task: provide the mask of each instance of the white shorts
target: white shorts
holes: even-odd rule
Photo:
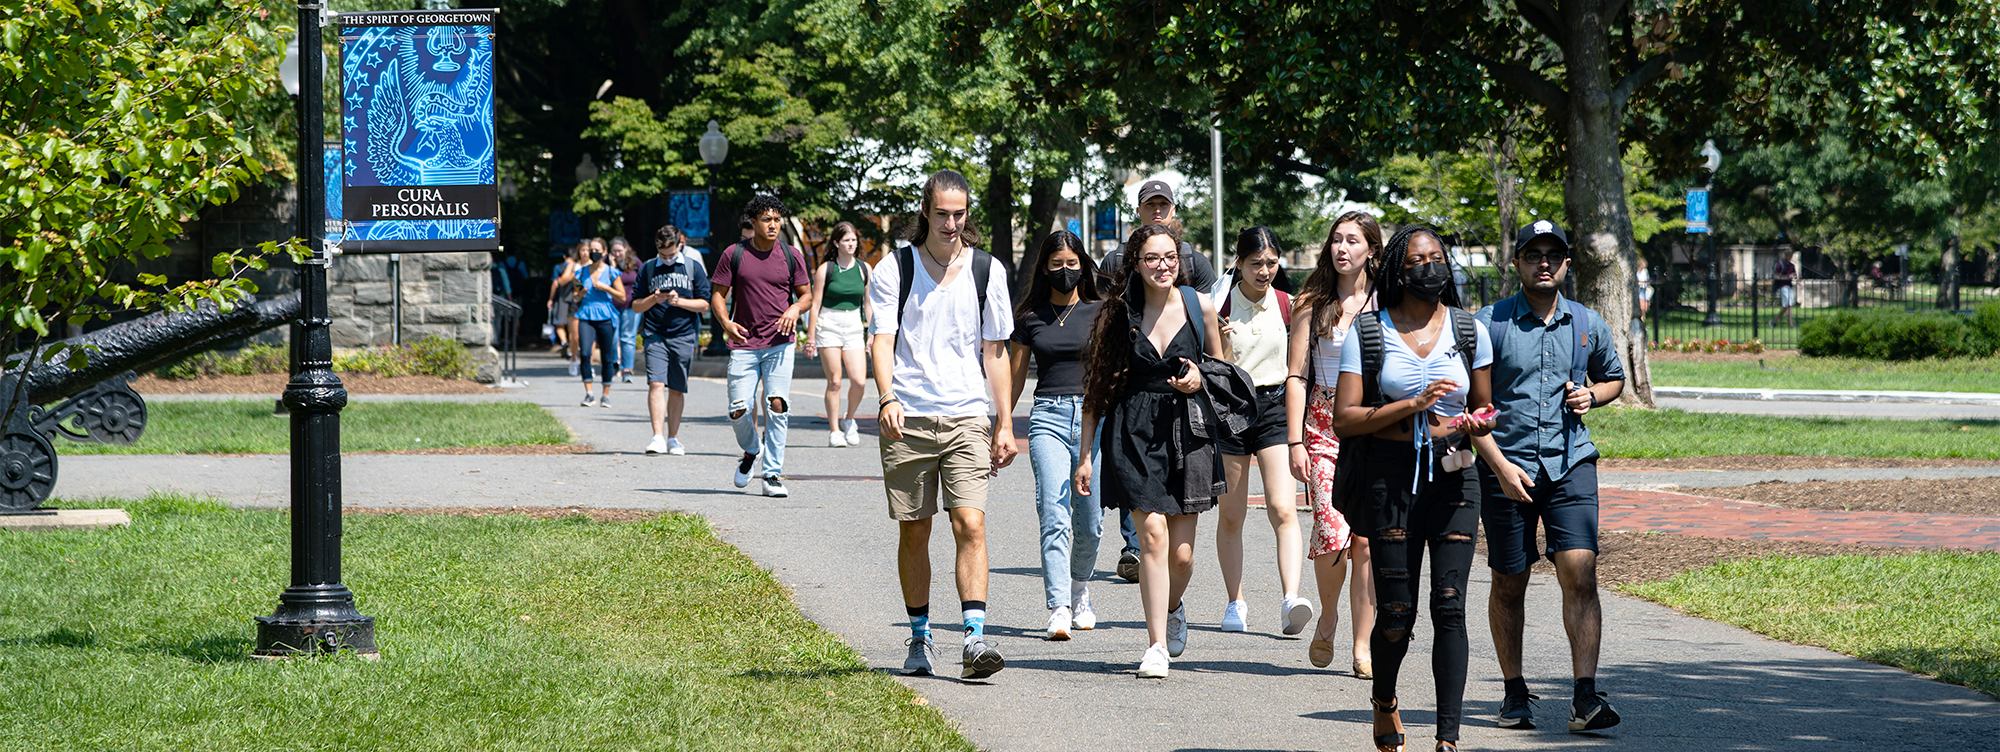
[[[865,327],[860,309],[845,310],[827,309],[823,308],[818,311],[819,321],[815,334],[815,346],[819,348],[837,348],[866,349]]]
[[[1778,296],[1781,307],[1787,308],[1796,307],[1796,292],[1793,285],[1786,285],[1778,288]]]

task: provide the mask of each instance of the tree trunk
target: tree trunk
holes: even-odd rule
[[[1635,258],[1632,224],[1623,179],[1619,125],[1622,115],[1613,104],[1612,60],[1610,56],[1610,21],[1599,2],[1564,3],[1563,11],[1571,40],[1565,52],[1567,90],[1564,208],[1569,217],[1575,287],[1579,301],[1604,317],[1628,372],[1621,401],[1654,405],[1644,336],[1633,336],[1637,325]]]
[[[988,250],[1001,261],[1017,284],[1022,277],[1015,262],[1015,243],[1013,235],[1013,222],[1015,210],[1015,195],[1013,165],[1015,148],[1012,140],[1002,136],[993,136],[990,141],[987,156],[988,178],[984,202],[985,212],[991,224],[988,236]]]
[[[1953,215],[1953,231],[1946,241],[1941,260],[1936,307],[1943,309],[1953,309],[1957,308],[1961,241],[1960,228],[1965,209],[1962,204],[1954,206]]]
[[[1033,265],[1042,263],[1038,256],[1039,241],[1052,232],[1060,202],[1061,179],[1057,176],[1040,174],[1039,170],[1032,180],[1029,191],[1030,203],[1029,212],[1028,241],[1024,247],[1022,263],[1025,268],[1033,268]],[[1017,275],[1016,285],[1025,285],[1026,275]]]

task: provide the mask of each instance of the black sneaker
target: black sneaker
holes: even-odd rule
[[[1509,690],[1503,699],[1498,715],[1497,726],[1502,728],[1528,730],[1536,728],[1533,717],[1533,707],[1531,701],[1540,698],[1536,695],[1525,692],[1516,693]]]
[[[1618,724],[1621,718],[1608,702],[1605,693],[1597,692],[1572,703],[1572,712],[1568,727],[1571,732],[1594,731],[1612,727]]]
[[[745,453],[739,462],[733,477],[733,483],[738,489],[747,487],[752,477],[751,473],[757,463],[757,454]]]
[[[997,649],[982,635],[974,638],[963,645],[961,678],[970,679],[984,679],[1004,669],[1006,663]]]
[[[1121,554],[1116,570],[1116,574],[1129,582],[1137,582],[1139,578],[1140,557],[1137,551],[1125,550]]]

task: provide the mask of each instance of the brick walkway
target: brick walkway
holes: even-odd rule
[[[1810,541],[1893,546],[1932,547],[2000,551],[2000,517],[1860,511],[1846,512],[1795,509],[1679,493],[1602,488],[1600,516],[1602,530],[1672,533],[1708,537]]]

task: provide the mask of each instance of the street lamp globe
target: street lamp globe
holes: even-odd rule
[[[498,191],[500,198],[506,201],[513,201],[518,195],[518,185],[512,174],[504,178],[498,187]]]
[[[586,153],[575,168],[574,175],[579,183],[587,183],[598,177],[599,170],[590,154]]]
[[[719,129],[719,123],[715,120],[710,120],[707,125],[707,132],[698,140],[698,151],[705,164],[712,167],[723,164],[727,156],[729,145],[728,139]]]
[[[291,96],[297,96],[300,92],[300,64],[298,40],[296,36],[287,44],[286,54],[280,64],[279,73],[284,90]]]

